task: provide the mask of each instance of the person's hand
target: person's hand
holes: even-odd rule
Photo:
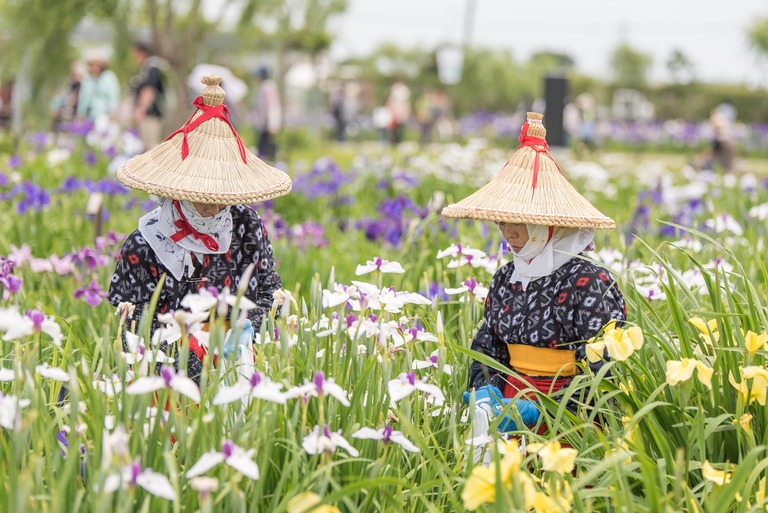
[[[241,347],[246,347],[252,344],[254,336],[254,329],[250,321],[246,320],[238,323],[236,327],[228,331],[226,337],[223,350],[223,354],[225,358],[231,357],[236,358],[240,356]]]
[[[480,388],[475,391],[475,402],[476,406],[480,407],[493,416],[497,416],[513,401],[523,422],[527,426],[535,425],[539,418],[539,410],[533,402],[523,399],[516,400],[504,398],[501,392],[497,387],[491,385],[487,385]],[[505,414],[499,425],[498,429],[504,432],[517,430],[516,423],[509,414]],[[463,399],[466,404],[470,404],[471,396],[470,392],[464,392]]]

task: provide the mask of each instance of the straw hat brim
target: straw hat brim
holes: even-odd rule
[[[600,229],[616,228],[615,222],[597,209],[573,187],[548,154],[539,154],[539,169],[536,179],[536,187],[533,186],[534,167],[536,152],[531,148],[525,147],[518,150],[492,181],[471,195],[455,204],[445,207],[440,214],[453,218],[467,218],[497,222]]]
[[[180,133],[149,151],[130,159],[119,167],[116,177],[124,185],[161,197],[210,204],[248,204],[264,201],[287,194],[292,186],[290,177],[282,171],[267,164],[245,149],[247,161],[243,161],[236,139],[229,125],[218,119],[210,119],[187,134],[189,154],[182,159],[183,135]]]

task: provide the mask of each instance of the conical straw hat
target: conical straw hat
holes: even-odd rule
[[[468,197],[443,209],[442,215],[455,218],[469,218],[499,222],[602,229],[615,228],[615,222],[598,210],[571,185],[551,155],[545,139],[546,131],[542,123],[543,114],[528,113],[528,121],[523,125],[520,139],[520,147],[492,181]]]
[[[291,181],[287,174],[265,163],[247,150],[228,118],[228,109],[223,102],[225,94],[220,85],[221,79],[217,76],[205,76],[202,81],[207,86],[192,104],[198,109],[180,129],[171,134],[165,141],[153,149],[126,161],[118,170],[116,177],[124,185],[162,197],[211,204],[227,205],[256,203],[287,194],[291,189]]]

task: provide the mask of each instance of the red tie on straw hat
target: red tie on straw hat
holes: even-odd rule
[[[193,121],[194,114],[187,120],[183,126],[172,133],[166,138],[166,142],[179,133],[183,133],[182,152],[182,161],[189,155],[188,138],[188,133],[195,129],[202,123],[213,118],[217,118],[225,122],[230,127],[236,138],[239,150],[244,163],[247,163],[246,151],[243,143],[239,135],[229,119],[229,108],[223,103],[216,106],[210,106],[205,104],[202,96],[198,96],[194,101],[192,105],[204,113]]]
[[[530,124],[527,120],[522,126],[521,133],[518,139],[521,143],[518,149],[525,147],[531,147],[536,153],[534,162],[532,187],[536,189],[540,163],[540,154],[543,153],[551,159],[562,175],[562,171],[550,153],[550,149],[545,139],[527,135]]]
[[[179,201],[174,200],[173,205],[181,218],[173,223],[180,230],[171,236],[171,238],[175,243],[190,235],[199,240],[210,250],[215,252],[219,250],[219,246],[215,239],[211,235],[204,234],[193,228],[182,211]]]

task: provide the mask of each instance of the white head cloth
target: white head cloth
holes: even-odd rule
[[[189,235],[175,242],[170,238],[181,230],[174,224],[181,218],[173,206],[173,200],[162,198],[157,208],[139,219],[139,231],[162,263],[177,280],[181,279],[186,268],[189,277],[194,271],[190,254],[223,254],[229,250],[232,238],[233,224],[229,205],[212,217],[204,217],[199,214],[191,202],[181,201],[180,207],[189,224],[198,232],[212,236],[218,244],[218,249],[214,251],[205,246],[203,242]]]
[[[593,243],[594,235],[594,230],[582,228],[569,228],[555,227],[550,238],[550,226],[526,224],[529,236],[528,241],[519,253],[514,253],[514,269],[512,277],[512,282],[522,282],[523,290],[525,290],[530,282],[539,278],[550,275],[572,258],[582,252]]]

